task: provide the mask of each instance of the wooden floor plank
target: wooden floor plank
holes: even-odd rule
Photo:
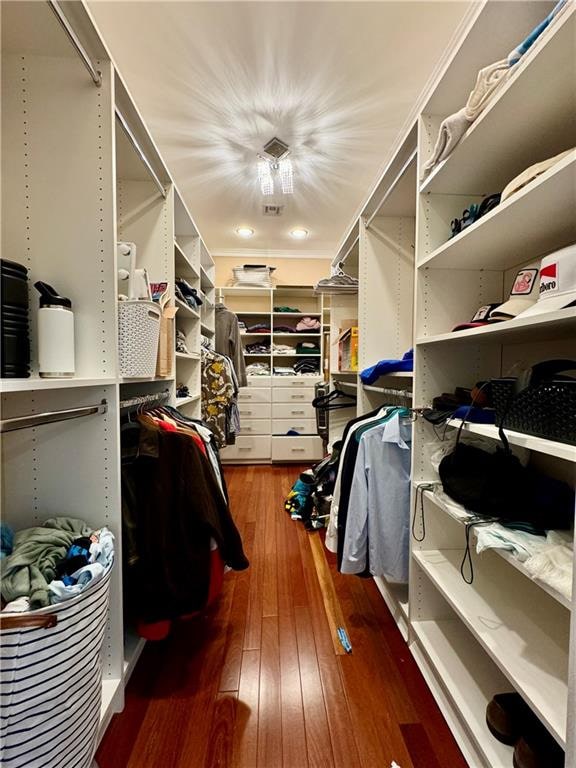
[[[259,716],[258,729],[258,741],[257,764],[258,768],[282,768],[282,735],[280,661],[279,656],[278,621],[277,616],[267,616],[262,619],[262,647],[260,657]]]
[[[338,574],[334,556],[319,545],[323,534],[308,531],[284,512],[283,501],[303,467],[293,466],[229,467],[226,473],[232,508],[251,564],[247,571],[226,573],[223,592],[217,604],[206,615],[189,622],[178,622],[168,640],[146,646],[126,692],[126,709],[113,719],[96,755],[100,768],[351,768],[388,768],[394,759],[401,768],[466,768],[466,764],[407,647],[372,580]],[[346,624],[353,647],[352,655],[337,655],[329,615]]]

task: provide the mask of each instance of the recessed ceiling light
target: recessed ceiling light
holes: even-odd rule
[[[300,240],[304,239],[308,236],[308,232],[306,229],[300,228],[296,228],[298,229],[295,229],[290,232],[290,236],[295,239],[300,239]]]
[[[238,227],[236,230],[237,235],[243,238],[250,238],[254,235],[254,231],[252,228],[246,227]]]

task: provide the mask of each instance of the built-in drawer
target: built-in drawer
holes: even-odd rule
[[[240,403],[271,403],[271,389],[269,388],[244,388],[239,390],[238,399]]]
[[[270,419],[258,418],[248,418],[242,419],[241,417],[241,426],[240,435],[270,435],[271,431],[272,423]]]
[[[296,401],[289,403],[275,403],[273,409],[274,419],[288,419],[293,420],[294,418],[301,419],[315,419],[316,417],[315,409],[310,402],[303,402],[301,403]]]
[[[272,402],[275,403],[306,402],[311,403],[314,398],[314,388],[291,389],[293,388],[281,387],[283,388],[272,388]]]
[[[271,419],[272,413],[272,407],[271,403],[254,403],[242,401],[239,401],[238,406],[241,420],[244,419]]]
[[[247,436],[241,435],[236,438],[236,444],[221,449],[220,454],[222,460],[231,461],[269,460],[271,457],[271,436]]]
[[[247,386],[251,388],[252,387],[270,387],[272,383],[272,377],[268,376],[247,376]],[[243,391],[244,387],[239,391]]]
[[[323,446],[321,438],[316,436],[290,437],[272,436],[272,461],[308,461],[319,460],[323,458]]]
[[[287,431],[291,429],[295,430],[301,434],[316,435],[317,431],[316,419],[306,419],[299,417],[295,417],[292,419],[281,419],[273,418],[272,423],[272,434],[277,435],[285,435]]]
[[[315,384],[320,381],[322,381],[322,377],[318,376],[303,377],[293,376],[277,376],[272,378],[273,387],[288,387],[292,388],[309,387],[313,389]]]

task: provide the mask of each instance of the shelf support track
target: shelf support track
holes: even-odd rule
[[[0,420],[0,433],[4,433],[22,429],[31,428],[47,424],[70,420],[96,414],[105,414],[108,410],[107,400],[103,400],[100,404],[69,409],[27,415]]]
[[[90,75],[94,83],[97,87],[101,87],[102,83],[102,73],[97,69],[78,38],[73,28],[61,8],[57,0],[47,0],[48,5],[53,12]]]
[[[116,116],[120,123],[129,141],[138,155],[158,189],[163,198],[167,198],[167,193],[165,188],[160,179],[159,179],[152,166],[131,130],[127,122],[117,106],[115,109]]]

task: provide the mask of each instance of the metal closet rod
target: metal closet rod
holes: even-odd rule
[[[47,0],[48,5],[55,15],[90,75],[93,81],[97,87],[101,87],[102,83],[102,74],[94,65],[91,59],[82,45],[75,32],[56,0]]]
[[[70,420],[94,414],[105,414],[108,410],[107,402],[104,399],[100,404],[56,411],[51,411],[42,413],[4,419],[0,421],[0,432],[3,433],[22,429],[31,428],[46,424]]]
[[[142,406],[157,404],[162,402],[170,397],[170,391],[167,389],[161,392],[131,397],[120,401],[120,409],[123,410],[135,409]]]
[[[167,192],[153,168],[143,150],[140,146],[136,138],[133,134],[127,122],[117,106],[115,110],[116,115],[129,141],[132,145],[139,157],[143,163],[163,198],[167,198]]]

